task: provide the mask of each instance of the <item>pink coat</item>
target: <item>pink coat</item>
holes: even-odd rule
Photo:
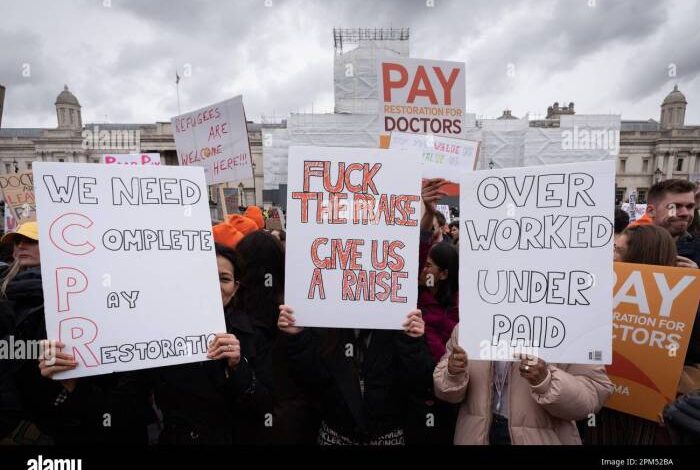
[[[586,418],[600,409],[613,390],[613,385],[607,376],[604,366],[563,364],[548,364],[549,374],[543,383],[533,387],[518,372],[518,361],[511,364],[511,371],[507,397],[510,411],[509,426],[511,441],[514,445],[560,444],[573,445],[582,443],[574,421]],[[460,405],[454,438],[454,444],[487,444],[492,417],[493,362],[469,359],[466,373],[458,376],[448,374],[447,361],[457,337],[458,328],[455,328],[447,345],[446,352],[434,371],[434,392],[437,398]]]

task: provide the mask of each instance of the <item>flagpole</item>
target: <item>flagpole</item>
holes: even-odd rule
[[[180,101],[179,88],[179,84],[180,78],[177,72],[177,68],[176,70],[176,89],[177,99],[178,115],[182,114],[181,113]]]

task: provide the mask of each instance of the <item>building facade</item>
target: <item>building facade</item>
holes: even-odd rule
[[[675,87],[662,102],[659,122],[652,119],[645,121],[622,121],[616,181],[616,200],[627,201],[632,191],[636,192],[638,202],[645,203],[648,189],[657,181],[673,178],[679,178],[700,181],[700,125],[685,125],[686,97]]]
[[[0,174],[30,169],[34,161],[57,161],[91,163],[99,163],[104,153],[158,152],[164,165],[178,165],[178,160],[170,121],[150,124],[83,123],[80,102],[67,86],[58,95],[55,103],[57,126],[53,128],[0,128]],[[615,193],[617,202],[627,201],[632,192],[636,193],[638,202],[645,203],[648,189],[657,181],[670,178],[682,178],[700,182],[700,125],[691,126],[685,125],[686,99],[676,86],[662,102],[659,122],[652,119],[645,121],[622,120],[621,124]],[[273,202],[283,205],[287,191],[263,191],[263,128],[287,128],[287,120],[277,123],[247,123],[255,179],[237,185],[229,184],[224,185],[223,193],[229,213],[236,212],[239,206],[255,205],[268,206]],[[558,127],[560,115],[574,114],[574,103],[561,107],[555,103],[547,109],[547,118],[528,122],[531,127]],[[218,188],[210,188],[210,202],[214,219],[223,217]],[[499,119],[518,119],[507,109]]]
[[[4,174],[29,169],[35,161],[99,163],[103,154],[138,153],[159,153],[163,165],[178,165],[178,159],[170,121],[150,124],[83,123],[80,102],[66,85],[56,98],[55,104],[57,124],[56,128],[0,128],[0,173]],[[248,133],[255,178],[239,185],[225,184],[228,212],[235,212],[239,206],[263,205],[262,124],[247,122]],[[222,218],[221,210],[218,206],[219,191],[209,189],[213,218]]]

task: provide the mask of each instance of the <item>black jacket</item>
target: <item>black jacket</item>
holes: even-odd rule
[[[400,331],[371,330],[371,338],[362,363],[356,362],[355,330],[347,329],[330,330],[314,329],[305,329],[301,333],[288,337],[288,351],[291,371],[295,378],[320,395],[322,419],[334,430],[354,440],[365,442],[404,426],[409,394],[422,392],[431,386],[434,363],[423,338],[412,338]],[[364,383],[364,395],[361,390],[360,376]]]
[[[225,360],[207,361],[159,368],[147,371],[154,391],[155,402],[163,414],[164,428],[158,441],[162,444],[226,444],[255,443],[258,432],[265,424],[265,414],[272,410],[271,399],[269,369],[263,360],[266,356],[265,342],[260,339],[246,314],[227,310],[226,315],[227,332],[234,334],[240,342],[242,359],[234,370],[229,370]]]
[[[678,238],[676,243],[678,255],[683,256],[692,260],[700,267],[700,238],[696,237],[689,233],[686,233]]]
[[[69,394],[59,382],[41,376],[36,358],[21,360],[0,360],[0,436],[6,436],[22,421],[32,421],[41,432],[49,436],[57,443],[93,443],[146,442],[144,418],[147,398],[145,391],[131,374],[113,374],[78,379],[75,391]],[[21,272],[9,283],[6,294],[8,298],[0,301],[0,310],[12,319],[4,323],[9,326],[3,339],[28,340],[38,341],[47,338],[43,306],[43,296],[40,268],[32,268]]]

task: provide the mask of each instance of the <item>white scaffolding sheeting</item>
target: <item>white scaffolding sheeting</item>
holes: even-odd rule
[[[379,144],[378,126],[376,125],[377,115],[357,114],[291,114],[287,124],[290,138],[290,145],[336,146],[345,147],[362,147],[377,148]]]
[[[608,115],[566,115],[560,117],[560,128],[530,128],[526,136],[525,147],[524,165],[529,166],[604,160],[616,158],[619,151],[620,116]]]
[[[378,86],[377,81],[377,57],[408,57],[409,53],[408,41],[396,40],[361,40],[358,47],[347,52],[336,54],[334,58],[334,79],[335,113],[375,114],[378,108],[377,95]]]
[[[287,184],[287,171],[288,149],[290,142],[288,129],[284,128],[262,128],[263,157],[264,179],[264,190],[270,190],[279,189],[279,184]]]

